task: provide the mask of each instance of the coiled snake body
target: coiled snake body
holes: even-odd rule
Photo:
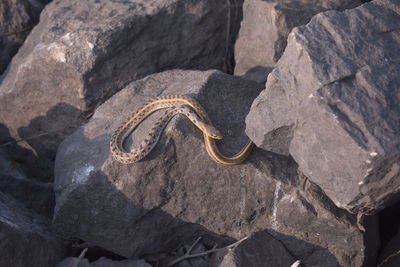
[[[203,133],[206,149],[208,153],[214,161],[224,165],[234,165],[239,164],[247,158],[253,145],[250,140],[239,153],[231,157],[223,155],[219,150],[215,142],[216,139],[222,139],[222,136],[217,129],[213,126],[209,117],[203,107],[195,100],[189,96],[181,95],[169,95],[159,97],[143,105],[136,113],[120,126],[112,135],[110,143],[110,148],[113,158],[122,163],[129,164],[143,159],[156,145],[160,137],[162,132],[170,120],[177,114],[182,114],[189,118]],[[147,117],[154,112],[161,109],[166,109],[165,114],[159,119],[151,130],[147,138],[140,144],[138,148],[131,152],[126,152],[123,148],[123,143],[127,136]]]

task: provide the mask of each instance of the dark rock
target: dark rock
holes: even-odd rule
[[[19,48],[23,43],[28,34],[38,21],[40,12],[43,6],[38,6],[36,7],[32,5],[33,1],[31,0],[2,0],[0,7],[0,76],[8,65],[12,58],[17,52]]]
[[[66,250],[64,246],[50,231],[50,221],[46,218],[39,215],[28,210],[15,200],[0,192],[0,249],[1,253],[0,260],[0,266],[7,266],[24,267],[28,266],[37,267],[52,267],[64,257]]]
[[[55,199],[53,191],[53,185],[50,183],[42,183],[34,181],[27,179],[19,179],[9,175],[5,173],[0,172],[0,191],[5,193],[13,197],[22,203],[28,208],[38,213],[47,217],[52,217],[55,203]]]
[[[24,159],[28,167],[39,177],[50,177],[56,150],[59,143],[91,113],[93,109],[127,84],[146,75],[168,69],[175,68],[205,69],[216,68],[222,69],[230,60],[231,46],[227,39],[227,30],[230,29],[229,40],[235,39],[240,19],[240,1],[235,5],[227,5],[225,1],[204,0],[198,1],[174,0],[153,1],[143,0],[138,1],[74,0],[61,0],[51,2],[42,12],[40,22],[31,33],[15,57],[0,85],[0,122],[6,126],[14,139],[27,139],[25,147],[32,150],[39,158],[34,164]],[[14,153],[16,159],[24,156]]]
[[[63,141],[58,150],[55,169],[56,208],[53,223],[58,232],[68,238],[78,238],[129,258],[142,255],[173,251],[182,244],[189,244],[201,235],[207,248],[215,244],[222,247],[253,233],[271,228],[282,234],[292,235],[294,239],[308,244],[306,252],[295,255],[306,263],[311,259],[322,266],[359,266],[375,257],[374,253],[366,254],[369,248],[375,248],[376,243],[369,243],[369,237],[358,230],[355,216],[337,208],[319,191],[309,189],[303,193],[296,188],[301,184],[297,171],[297,166],[290,158],[255,149],[246,162],[235,166],[223,166],[214,162],[205,151],[201,133],[191,123],[179,116],[171,121],[154,150],[140,162],[128,165],[121,164],[112,159],[109,150],[110,134],[145,102],[159,95],[176,94],[187,94],[196,98],[206,109],[215,125],[225,137],[219,144],[224,153],[233,153],[241,148],[248,140],[244,133],[244,119],[254,98],[263,89],[260,84],[214,71],[167,71],[144,78],[129,85],[98,108],[89,122]],[[154,113],[133,135],[133,140],[142,141],[158,115]],[[312,251],[318,251],[325,256],[316,260]],[[375,226],[366,226],[369,232],[374,232]],[[128,148],[132,139],[128,138],[127,142]],[[312,188],[312,183],[307,183],[307,188]]]
[[[235,59],[236,63],[235,70],[235,75],[244,75],[244,77],[250,79],[263,83],[266,81],[268,75],[276,63],[282,55],[287,43],[287,38],[291,30],[295,27],[308,23],[315,14],[331,9],[342,10],[355,7],[363,3],[359,0],[283,0],[245,0],[243,7],[243,21],[242,21],[238,39],[235,45]]]
[[[355,213],[373,214],[399,198],[400,184],[400,111],[399,107],[400,97],[397,90],[400,86],[400,23],[399,2],[391,0],[377,0],[345,12],[331,11],[316,15],[308,25],[295,28],[289,36],[288,45],[284,54],[268,78],[267,87],[254,102],[246,121],[247,125],[246,132],[259,147],[282,154],[291,154],[304,174],[319,186],[336,205]]]
[[[380,254],[378,263],[380,264],[379,267],[395,267],[400,266],[400,226],[397,230],[397,235],[393,236],[389,243],[384,247]]]
[[[206,254],[205,256],[199,257],[189,258],[185,260],[179,262],[173,265],[173,266],[180,267],[209,267],[210,265],[210,254]],[[187,245],[177,250],[175,257],[170,259],[166,264],[173,262],[177,258],[184,256],[186,252],[190,249],[193,244],[189,245],[191,246]],[[196,244],[195,245],[190,252],[190,254],[206,253],[207,249],[201,242]]]
[[[27,179],[26,174],[22,166],[15,162],[11,160],[9,156],[4,149],[0,148],[0,172],[7,174],[14,177],[14,178],[21,179]]]
[[[151,267],[151,265],[147,263],[143,260],[127,260],[115,261],[105,258],[100,258],[99,260],[89,263],[88,259],[82,258],[84,259],[79,259],[79,263],[76,267]],[[73,257],[69,257],[58,263],[56,267],[71,267],[77,260],[77,258]]]
[[[281,267],[289,267],[296,261],[289,253],[282,243],[266,232],[258,232],[249,237],[248,239],[242,242],[236,247],[225,252],[224,256],[220,255],[222,261],[216,266],[223,267],[243,267],[248,266]]]
[[[27,208],[47,217],[52,217],[55,204],[55,198],[53,190],[53,183],[43,183],[27,178],[25,173],[19,165],[11,160],[4,151],[0,149],[0,191],[14,198],[23,204]]]

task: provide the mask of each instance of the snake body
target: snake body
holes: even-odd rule
[[[206,149],[208,153],[214,161],[224,165],[234,165],[239,164],[247,158],[254,143],[250,141],[245,145],[239,153],[231,157],[223,155],[219,150],[215,142],[216,139],[222,139],[222,135],[219,132],[213,125],[208,115],[202,106],[194,99],[185,95],[170,95],[159,97],[150,101],[145,104],[116,130],[113,134],[110,141],[110,150],[113,158],[122,163],[129,164],[143,159],[156,145],[164,129],[168,123],[176,114],[183,114],[192,121],[203,133]],[[164,115],[159,119],[151,130],[147,138],[140,144],[138,148],[131,152],[128,152],[123,149],[123,143],[127,136],[146,118],[154,112],[161,109],[165,109]]]

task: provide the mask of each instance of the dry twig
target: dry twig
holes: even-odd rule
[[[248,238],[248,237],[243,238],[238,241],[227,246],[222,248],[216,248],[216,244],[212,249],[199,253],[193,254],[190,253],[201,239],[203,237],[199,237],[190,247],[184,255],[174,260],[167,264],[167,266],[172,266],[184,260],[197,257],[201,257],[212,253],[225,250],[229,250],[234,248],[242,242]]]
[[[299,260],[295,261],[290,267],[299,267],[301,263],[301,261]]]
[[[85,248],[81,253],[77,259],[69,266],[72,267],[78,267],[79,263],[85,255],[88,249],[89,248]]]
[[[380,267],[385,263],[389,261],[390,258],[391,260],[391,258],[400,254],[400,250],[399,250],[394,253],[385,258],[379,265],[376,266],[379,267]]]

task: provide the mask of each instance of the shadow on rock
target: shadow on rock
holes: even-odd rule
[[[127,190],[134,199],[138,194],[133,193],[136,189],[133,184],[128,184],[124,181],[120,181],[117,177],[109,177],[95,166],[102,166],[107,159],[109,154],[100,152],[92,155],[81,155],[88,159],[87,163],[80,165],[81,161],[73,154],[78,153],[71,148],[70,153],[67,152],[68,167],[64,166],[62,162],[56,164],[56,182],[55,187],[57,199],[57,203],[53,220],[53,225],[58,233],[67,238],[77,238],[104,248],[128,258],[138,256],[176,250],[181,244],[194,241],[197,237],[202,236],[204,244],[224,246],[234,241],[234,239],[226,236],[219,235],[210,231],[198,224],[189,223],[176,218],[163,210],[163,206],[171,201],[167,188],[162,188],[153,198],[149,195],[155,192],[141,192],[138,201],[128,198]],[[96,143],[101,139],[109,139],[106,134],[85,142],[89,146]],[[83,132],[79,130],[73,134],[72,138],[82,138]],[[132,182],[138,179],[132,176]],[[108,147],[98,149],[108,150]],[[70,168],[71,164],[77,168]],[[117,188],[127,186],[131,188]],[[146,194],[148,199],[143,199]],[[70,160],[76,158],[75,162]]]
[[[127,179],[121,174],[127,166],[111,160],[108,148],[109,135],[105,134],[91,138],[81,128],[69,137],[69,146],[60,145],[62,157],[56,161],[55,186],[57,201],[53,225],[58,233],[68,239],[75,238],[106,249],[127,258],[139,257],[174,251],[181,246],[191,244],[200,236],[204,245],[208,248],[216,245],[221,248],[232,243],[237,239],[226,235],[220,234],[201,225],[201,222],[193,223],[185,220],[179,215],[174,215],[169,212],[168,207],[175,202],[185,200],[173,199],[174,181],[168,181],[169,177],[161,177],[154,173],[156,166],[150,167],[147,178],[136,177],[134,167],[130,168],[131,176]],[[337,260],[328,250],[296,238],[273,232],[274,237],[282,243],[295,258],[311,264],[314,260],[318,263],[319,256],[323,255],[325,266],[338,266]],[[297,184],[295,180],[297,168],[292,159],[284,157],[277,159],[274,154],[257,149],[249,160],[250,164],[255,166],[260,172],[267,171],[271,169],[275,176],[282,177],[282,183]],[[158,148],[148,156],[162,157],[164,147]],[[77,151],[72,144],[74,139],[85,140],[75,144],[81,148]],[[271,159],[271,165],[265,165],[266,160],[260,160],[261,156]],[[215,220],[224,220],[216,214]],[[187,192],[183,194],[196,194],[196,192]],[[186,210],[194,207],[186,206]],[[153,163],[146,161],[142,164]]]
[[[28,175],[29,176],[41,181],[52,181],[55,156],[59,144],[78,127],[84,122],[82,112],[78,109],[66,103],[58,103],[47,111],[46,115],[37,117],[31,120],[27,127],[19,127],[18,134],[21,138],[21,142],[10,143],[8,150],[14,159],[26,166]]]

